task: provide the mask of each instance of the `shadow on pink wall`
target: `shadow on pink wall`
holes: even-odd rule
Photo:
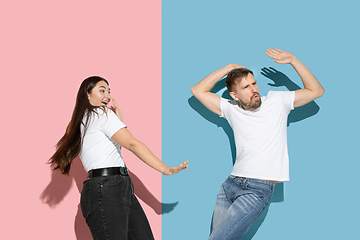
[[[69,176],[64,175],[59,172],[61,171],[52,171],[51,180],[47,187],[45,188],[40,197],[40,200],[45,204],[49,205],[49,207],[54,208],[63,200],[69,191],[71,187],[74,179],[77,186],[79,193],[81,193],[83,185],[83,181],[87,178],[87,174],[84,169],[82,165],[81,161],[78,157],[73,160]],[[129,171],[131,178],[133,182],[136,196],[139,198],[149,206],[159,215],[163,213],[167,213],[172,211],[178,202],[174,203],[163,204],[158,200],[155,197],[146,187],[141,181],[133,172]],[[77,239],[78,240],[87,240],[92,238],[90,231],[87,226],[85,220],[82,215],[81,209],[79,203],[77,213],[75,217],[74,225],[74,229]]]

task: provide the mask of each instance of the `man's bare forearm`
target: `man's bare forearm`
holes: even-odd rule
[[[315,77],[307,67],[292,54],[288,52],[281,50],[277,48],[272,49],[268,48],[266,54],[272,58],[273,58],[276,63],[285,64],[291,64],[298,74],[302,80],[304,87],[305,88],[295,91],[294,107],[302,106],[314,100],[319,97],[324,93],[324,89]]]
[[[210,92],[210,91],[219,80],[221,79],[233,69],[241,67],[243,67],[237,64],[228,64],[228,65],[215,71],[206,77],[193,87],[192,86],[191,91],[195,97],[198,93],[202,94],[200,93]]]
[[[296,58],[294,58],[294,60],[290,63],[296,71],[302,80],[304,87],[304,89],[306,89],[312,92],[316,95],[316,98],[320,97],[324,92],[325,90],[309,69],[300,61]]]

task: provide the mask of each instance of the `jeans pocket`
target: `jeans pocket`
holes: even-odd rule
[[[256,194],[259,198],[263,198],[267,196],[267,193],[266,193],[260,189],[250,188],[247,189],[249,190]]]
[[[255,192],[259,194],[258,196],[265,197],[272,194],[271,186],[266,185],[259,183],[252,183],[248,185],[248,189]]]
[[[113,186],[117,185],[122,182],[123,178],[123,176],[119,175],[113,175],[115,176],[111,176],[103,177],[103,185],[104,187],[109,186]]]
[[[128,181],[129,177],[127,176],[115,175],[117,176],[113,176],[103,177],[100,187],[100,193],[102,200],[106,199],[106,201],[115,202],[120,202],[124,203],[128,201],[131,195],[132,189],[130,183],[132,182]]]

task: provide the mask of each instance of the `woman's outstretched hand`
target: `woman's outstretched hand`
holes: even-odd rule
[[[188,167],[187,162],[188,164],[188,160],[184,161],[183,163],[176,167],[167,167],[162,173],[165,175],[172,175],[177,173],[187,168]]]
[[[112,97],[113,106],[110,107],[111,110],[114,111],[114,112],[122,122],[123,120],[123,114],[118,105],[115,99],[113,98]]]

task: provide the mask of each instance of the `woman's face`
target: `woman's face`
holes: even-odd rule
[[[110,93],[110,89],[108,85],[105,81],[99,81],[96,85],[92,90],[90,94],[88,94],[89,103],[93,106],[99,107],[100,106],[105,106],[110,102],[111,98]]]

